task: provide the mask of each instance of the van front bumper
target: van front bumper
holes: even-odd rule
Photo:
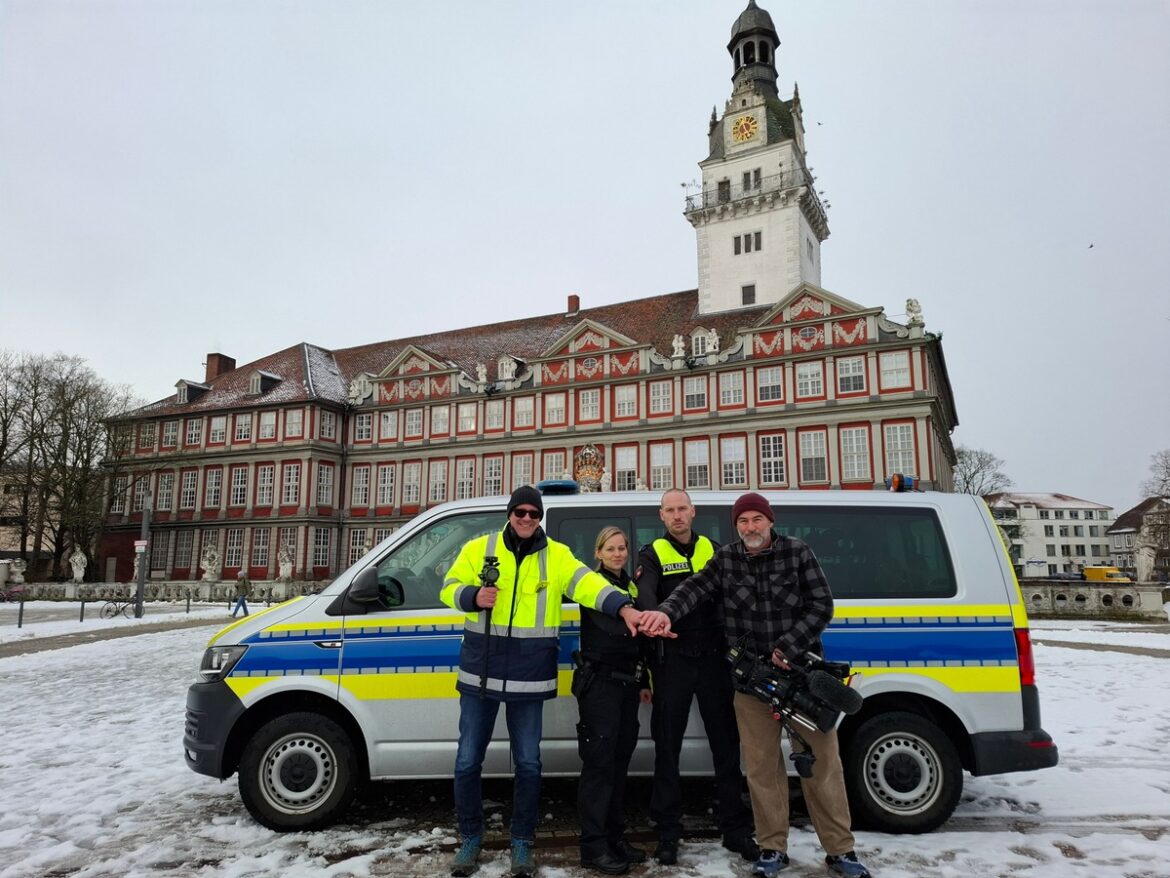
[[[189,768],[196,772],[220,779],[224,779],[234,773],[235,767],[225,768],[226,748],[230,732],[245,710],[243,703],[223,681],[196,683],[188,688],[183,744],[185,759]]]

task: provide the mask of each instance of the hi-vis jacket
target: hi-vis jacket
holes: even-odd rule
[[[565,545],[550,539],[539,529],[533,549],[517,567],[516,556],[505,544],[503,531],[479,537],[466,543],[447,575],[439,597],[445,605],[467,612],[456,689],[465,694],[480,694],[503,701],[549,699],[557,695],[557,660],[562,598],[569,599],[614,617],[631,598],[578,561]],[[490,635],[485,627],[488,613],[474,604],[486,556],[499,559],[498,597],[491,611]]]

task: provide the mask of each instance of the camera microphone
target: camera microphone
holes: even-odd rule
[[[849,715],[856,713],[862,706],[863,698],[860,693],[826,671],[815,669],[808,672],[808,688],[810,693],[820,699],[836,711]]]

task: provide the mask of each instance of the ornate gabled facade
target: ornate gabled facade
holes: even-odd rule
[[[127,579],[143,509],[152,507],[150,576],[171,579],[198,579],[204,551],[228,578],[242,566],[256,580],[274,577],[278,550],[292,554],[296,578],[329,578],[422,509],[451,499],[506,493],[519,484],[570,476],[586,490],[777,489],[873,490],[893,471],[917,475],[928,489],[950,490],[956,416],[940,338],[927,332],[916,300],[906,302],[907,323],[890,322],[881,307],[865,306],[819,287],[819,244],[829,232],[807,175],[798,97],[782,102],[775,93],[775,29],[753,2],[736,23],[729,48],[735,65],[733,96],[722,119],[711,121],[711,154],[704,163],[704,193],[688,205],[687,217],[698,231],[700,288],[582,310],[573,294],[564,312],[330,351],[303,343],[241,367],[221,354],[209,355],[204,382],[180,381],[178,394],[131,414],[132,451],[113,468],[113,501],[105,550],[108,578]],[[739,163],[748,160],[785,168],[774,182]],[[749,115],[756,119],[755,135],[726,135]],[[721,201],[723,178],[742,173],[746,193],[730,187]],[[751,301],[741,288],[754,278]]]

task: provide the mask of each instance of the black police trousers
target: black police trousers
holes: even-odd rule
[[[678,840],[682,833],[682,794],[679,770],[680,754],[693,698],[697,699],[712,756],[716,784],[719,824],[724,838],[752,834],[752,814],[743,799],[743,782],[739,758],[739,738],[733,704],[734,692],[728,663],[722,654],[686,655],[668,648],[661,661],[655,664],[653,675],[654,691],[651,730],[655,745],[655,769],[650,812],[661,840]]]
[[[595,675],[578,697],[580,720],[577,726],[579,753],[582,763],[578,792],[581,856],[586,859],[600,856],[622,837],[625,829],[624,800],[628,767],[637,742],[638,730],[639,689],[635,684],[612,681],[603,672]]]

